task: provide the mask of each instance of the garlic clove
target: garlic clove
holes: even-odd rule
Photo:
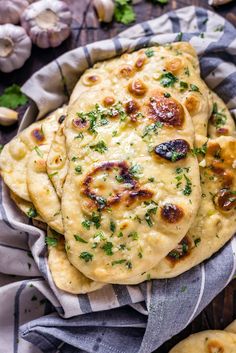
[[[20,15],[24,9],[28,6],[28,1],[26,0],[0,0],[0,24],[4,24],[9,23],[15,24],[19,23],[20,19]]]
[[[218,6],[226,4],[232,1],[233,0],[210,0],[208,1],[209,5],[214,6]]]
[[[93,5],[97,13],[99,21],[108,23],[111,22],[113,17],[114,13],[115,6],[113,1],[111,0],[94,0],[93,3]]]
[[[70,27],[72,20],[72,15],[66,3],[59,0],[58,1],[46,0],[40,0],[33,3],[26,8],[21,17],[21,23],[24,28],[31,38],[34,44],[41,48],[57,47],[69,36],[71,31]]]
[[[0,71],[5,72],[10,72],[21,67],[29,57],[31,53],[31,49],[32,45],[30,39],[23,28],[10,24],[0,25]]]
[[[14,110],[4,107],[0,107],[0,125],[5,126],[10,126],[14,124],[18,121],[18,112],[14,111]]]

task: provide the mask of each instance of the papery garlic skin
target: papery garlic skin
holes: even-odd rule
[[[0,25],[0,71],[5,72],[10,72],[23,66],[24,62],[30,57],[32,44],[30,39],[25,31],[22,27],[16,26],[12,24],[6,24],[4,25]]]
[[[21,14],[28,5],[28,1],[26,0],[0,0],[0,24],[4,24],[8,23],[15,24],[19,23]]]
[[[31,38],[34,44],[41,48],[58,47],[70,34],[70,27],[72,20],[72,15],[68,7],[65,3],[61,1],[49,0],[41,0],[30,4],[23,13],[21,17],[21,23]]]
[[[99,21],[107,23],[111,22],[114,14],[115,6],[113,1],[111,0],[94,0],[93,3],[93,5],[96,10],[98,17]]]
[[[14,124],[18,121],[18,112],[17,112],[14,110],[4,107],[0,107],[0,125],[5,126],[10,126]]]

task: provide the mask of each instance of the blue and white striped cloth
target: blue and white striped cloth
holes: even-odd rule
[[[0,353],[37,353],[41,351],[49,353],[95,352],[104,353],[151,353],[164,342],[187,326],[215,296],[229,283],[236,271],[236,242],[235,237],[211,259],[175,279],[150,281],[137,286],[129,286],[109,285],[99,291],[85,295],[70,295],[56,288],[51,278],[47,262],[47,251],[44,241],[44,232],[36,228],[23,216],[16,209],[10,200],[7,188],[1,183],[0,202],[0,279],[0,348]],[[83,71],[97,61],[113,57],[125,51],[131,51],[140,47],[177,41],[181,35],[183,41],[190,41],[199,54],[202,75],[208,85],[224,99],[232,113],[236,113],[236,29],[221,17],[207,10],[191,6],[164,15],[159,18],[136,25],[128,29],[115,38],[90,44],[66,53],[34,75],[23,87],[23,91],[37,103],[41,116],[65,102],[66,98],[65,92],[70,92]]]

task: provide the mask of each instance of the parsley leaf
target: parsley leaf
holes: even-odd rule
[[[36,209],[32,207],[27,211],[27,215],[29,218],[33,218],[37,217],[38,214],[37,213]]]
[[[116,21],[124,24],[127,25],[135,21],[136,16],[133,10],[133,8],[130,0],[115,0],[115,6],[114,17]]]
[[[195,85],[194,84],[190,84],[190,91],[193,91],[200,92],[198,87]]]
[[[185,188],[183,190],[183,194],[187,196],[191,194],[192,190],[192,184],[190,179],[184,174],[184,179],[185,177],[186,183]]]
[[[88,242],[78,235],[74,235],[75,240],[80,242],[83,243],[88,243]]]
[[[149,58],[153,56],[154,56],[154,50],[150,48],[148,48],[145,52],[146,56]]]
[[[102,248],[106,254],[106,255],[110,256],[113,255],[113,250],[112,252],[113,244],[110,242],[106,242],[103,246]]]
[[[48,246],[52,246],[53,247],[57,246],[58,242],[58,239],[54,237],[45,237],[45,242]]]
[[[165,72],[167,73],[163,73],[160,77],[160,82],[163,87],[173,87],[174,85],[178,80],[179,79],[170,72]]]
[[[5,89],[3,93],[0,97],[0,106],[6,107],[9,108],[14,109],[20,106],[24,105],[28,102],[28,98],[22,93],[19,86],[15,84],[13,84],[13,85]]]
[[[135,164],[129,168],[129,172],[135,179],[139,179],[141,175],[140,175],[142,171],[142,167],[138,164]]]
[[[145,214],[145,219],[147,223],[149,226],[150,227],[154,226],[153,225],[153,222],[151,216],[152,215],[156,214],[157,210],[157,206],[155,207],[154,207],[148,210]]]
[[[118,260],[112,261],[112,266],[116,265],[117,264],[122,264],[126,262],[126,260],[125,259],[122,259]]]
[[[192,149],[193,156],[194,155],[196,156],[200,154],[204,156],[205,156],[207,151],[207,142],[206,142],[200,147],[196,147]]]
[[[219,112],[217,103],[215,102],[214,101],[213,106],[212,117],[213,123],[216,128],[220,128],[221,126],[225,125],[225,124],[227,120],[227,118],[225,114]]]
[[[82,174],[82,167],[78,165],[78,166],[75,167],[75,172],[78,174]]]
[[[102,140],[100,141],[96,144],[94,145],[90,145],[90,149],[91,149],[98,152],[102,154],[106,152],[105,151],[109,150],[108,149],[104,141]]]
[[[88,252],[85,251],[81,253],[79,257],[85,261],[86,262],[92,261],[93,256],[94,255]]]
[[[85,229],[89,230],[90,228],[90,223],[92,223],[88,220],[84,220],[84,222],[83,220],[81,224]]]

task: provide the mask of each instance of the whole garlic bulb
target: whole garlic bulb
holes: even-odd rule
[[[21,23],[33,41],[37,46],[41,48],[56,47],[62,43],[70,34],[70,25],[72,21],[72,15],[68,7],[64,2],[60,1],[44,0],[40,0],[28,6],[23,13],[21,17]]]
[[[20,19],[20,16],[22,12],[28,5],[28,1],[26,0],[0,0],[0,24],[10,23],[15,24],[19,23]]]
[[[16,26],[12,24],[6,24],[0,26],[0,71],[5,72],[10,72],[21,67],[29,57],[31,53],[32,44],[30,39],[25,31],[22,27]]]

